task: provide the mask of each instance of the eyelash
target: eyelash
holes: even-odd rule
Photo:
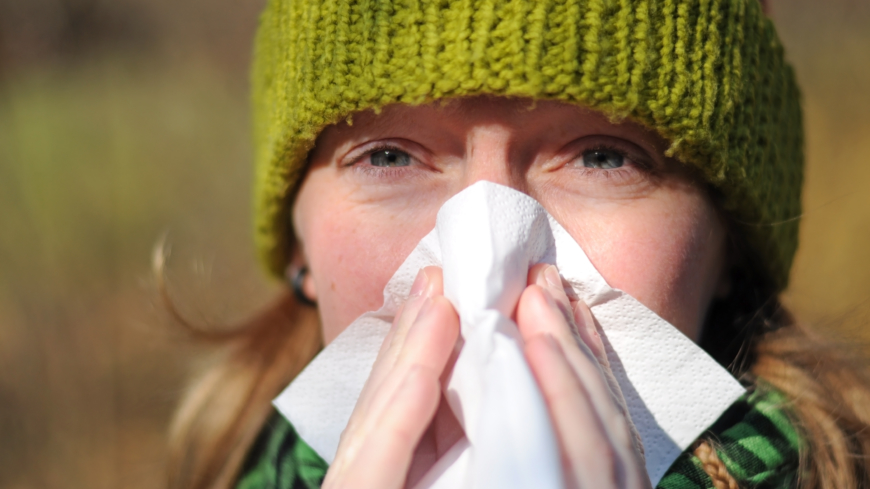
[[[604,179],[620,183],[624,182],[629,183],[630,180],[636,178],[640,175],[647,175],[652,176],[654,173],[654,166],[648,162],[648,157],[637,155],[637,151],[625,148],[618,144],[597,144],[590,147],[582,148],[572,160],[576,165],[573,170],[581,173],[584,177]],[[583,162],[583,158],[586,153],[595,151],[608,151],[616,153],[622,156],[628,164],[619,168],[609,169],[587,168]]]
[[[627,183],[641,175],[654,176],[654,166],[647,161],[647,157],[637,155],[637,150],[625,148],[618,144],[597,144],[590,147],[583,148],[572,161],[577,163],[573,170],[580,173],[586,178],[596,178],[603,179],[617,183]],[[405,150],[399,145],[384,143],[379,143],[374,146],[366,148],[359,153],[353,154],[348,158],[349,162],[344,165],[369,177],[377,179],[387,179],[405,177],[413,164],[408,166],[392,167],[380,167],[368,164],[367,160],[374,154],[381,151],[394,151],[406,153],[416,162],[416,158],[410,152]],[[593,151],[610,151],[620,154],[629,164],[622,167],[611,169],[586,168],[582,161],[584,154]]]
[[[357,171],[361,172],[367,176],[378,178],[387,178],[399,176],[408,171],[409,166],[389,167],[380,167],[369,164],[360,164],[365,162],[375,153],[382,151],[394,151],[408,154],[412,160],[416,160],[411,152],[407,151],[396,145],[385,143],[381,143],[374,146],[366,148],[360,153],[351,155],[349,159],[350,161],[343,166],[350,167]]]

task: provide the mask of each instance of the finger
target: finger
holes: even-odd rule
[[[520,332],[525,342],[538,335],[546,335],[551,337],[561,344],[566,351],[572,351],[578,349],[591,358],[595,358],[589,348],[581,339],[577,332],[577,327],[574,323],[574,313],[563,291],[559,290],[564,300],[560,302],[553,295],[554,288],[547,284],[542,273],[537,276],[538,283],[527,287],[520,297],[517,307],[517,321]]]
[[[451,303],[441,295],[428,300],[421,310],[413,326],[407,334],[407,338],[397,360],[394,368],[384,380],[379,388],[383,392],[373,397],[370,403],[371,414],[369,420],[377,420],[386,408],[386,404],[402,381],[406,372],[414,368],[421,367],[441,374],[451,354],[459,334],[459,320]]]
[[[545,328],[545,332],[553,336],[563,347],[566,351],[570,351],[569,344],[576,344],[584,352],[597,357],[588,344],[582,338],[579,331],[588,323],[583,315],[578,316],[576,308],[576,302],[571,302],[565,291],[565,286],[556,267],[552,265],[534,266],[530,273],[530,280],[535,280],[534,284],[545,290],[555,303],[559,311],[566,321],[549,322],[538,326]],[[591,312],[588,316],[591,320]]]
[[[613,487],[616,475],[612,443],[590,399],[590,395],[574,374],[558,343],[553,338],[540,334],[526,344],[525,353],[532,371],[536,378],[546,402],[562,449],[562,463],[569,480],[576,482],[579,487]]]
[[[397,364],[410,363],[426,366],[439,371],[443,370],[459,336],[459,317],[449,300],[443,296],[436,296],[427,300],[412,327],[407,334],[403,347],[398,356]]]
[[[436,372],[436,378],[443,371],[459,334],[459,321],[451,303],[441,295],[426,300],[409,332],[394,367],[386,373],[378,385],[372,385],[355,409],[350,421],[342,434],[339,449],[341,456],[341,471],[347,470],[346,466],[358,457],[366,440],[380,431],[379,425],[392,409],[391,402],[404,381],[408,372],[416,368],[422,368],[427,371]],[[421,420],[424,425],[428,425],[430,420]],[[366,403],[360,408],[362,402]]]
[[[340,471],[330,473],[324,483],[324,487],[333,488],[353,487],[398,489],[403,487],[414,451],[436,410],[440,396],[439,372],[420,366],[413,366],[404,376],[398,387],[385,405],[387,407],[379,418],[376,428],[361,446],[357,456]]]
[[[607,356],[599,325],[592,315],[590,310],[584,302],[578,301],[574,306],[574,316],[580,338],[589,348],[598,361],[614,401],[625,417],[629,428],[632,441],[636,451],[643,460],[644,452],[639,433],[631,418],[623,393],[610,366]]]
[[[385,358],[389,363],[394,362],[404,343],[407,334],[417,317],[421,308],[428,298],[443,294],[443,275],[440,267],[427,267],[420,270],[410,290],[409,297],[395,317],[389,338],[389,342],[385,339]]]
[[[607,357],[602,337],[598,329],[596,321],[592,315],[588,306],[582,301],[577,301],[572,305],[574,322],[578,335],[581,340],[590,350],[593,355],[602,366],[609,366],[609,361]]]
[[[589,394],[589,399],[598,415],[607,426],[612,428],[611,432],[617,442],[626,443],[631,440],[631,433],[624,428],[625,409],[617,407],[620,401],[624,404],[621,394],[616,395],[607,379],[606,369],[603,368],[585,343],[579,341],[566,321],[559,306],[546,289],[534,284],[526,289],[520,299],[517,316],[518,326],[525,343],[533,342],[539,336],[547,336],[556,341],[578,381]],[[616,392],[621,392],[613,381]]]
[[[574,342],[578,341],[573,331],[574,327],[569,322],[561,306],[545,288],[539,285],[531,285],[525,289],[521,295],[517,305],[516,319],[522,336],[524,340],[539,335],[549,335],[561,343],[562,341]]]
[[[370,397],[369,392],[379,387],[383,380],[394,367],[397,358],[404,345],[407,334],[427,299],[433,296],[442,294],[443,286],[443,277],[440,267],[427,267],[420,270],[412,286],[408,300],[402,305],[394,319],[391,329],[381,346],[379,353],[361,394],[354,412],[365,412]],[[352,416],[349,424],[354,421],[354,416]]]
[[[574,315],[579,337],[588,348],[592,354],[596,359],[614,400],[627,416],[627,410],[626,403],[621,390],[611,369],[604,345],[602,337],[598,329],[597,323],[591,314],[591,312],[584,302],[578,301],[574,306]]]
[[[409,298],[399,309],[388,334],[384,340],[370,374],[361,392],[347,425],[340,438],[339,453],[348,455],[344,457],[336,456],[336,461],[342,463],[357,450],[360,437],[359,424],[368,417],[376,393],[395,366],[395,361],[404,344],[407,331],[411,328],[426,300],[433,295],[440,295],[443,289],[441,268],[436,267],[427,267],[419,271],[411,288]]]
[[[539,264],[531,269],[529,279],[535,280],[535,284],[545,290],[555,303],[560,313],[567,318],[567,322],[557,321],[536,321],[538,330],[549,334],[558,341],[577,374],[585,378],[584,372],[590,370],[585,357],[593,357],[597,364],[598,374],[605,379],[605,384],[613,400],[623,413],[627,413],[624,398],[611,371],[602,339],[590,310],[582,301],[570,302],[565,292],[562,280],[555,266]],[[609,405],[602,406],[597,395],[595,400],[602,412],[611,410]],[[595,372],[588,373],[597,379]]]
[[[573,315],[572,306],[565,291],[565,285],[556,267],[552,265],[544,263],[539,263],[530,268],[528,279],[528,285],[538,285],[548,290],[555,300],[569,325],[573,320]]]
[[[528,279],[537,287],[529,287],[521,298],[518,307],[517,320],[525,341],[537,334],[550,334],[563,351],[564,357],[585,389],[590,393],[590,399],[595,411],[607,427],[608,435],[616,445],[637,454],[642,461],[643,451],[639,434],[631,421],[623,394],[610,368],[601,334],[589,308],[581,301],[572,304],[566,294],[564,284],[555,266],[542,264],[532,268]],[[539,300],[543,297],[537,292],[543,292],[544,301]],[[559,318],[568,318],[564,323]]]

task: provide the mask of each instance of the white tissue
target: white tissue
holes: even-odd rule
[[[384,288],[384,304],[380,310],[363,314],[317,356],[273,402],[276,407],[294,426],[299,435],[326,461],[332,463],[340,438],[399,305],[406,299],[419,268],[432,265],[443,266],[445,294],[459,313],[464,344],[446,388],[446,398],[468,437],[455,445],[417,485],[422,488],[559,488],[563,487],[557,442],[541,394],[524,359],[516,326],[509,318],[526,283],[529,267],[540,262],[555,264],[578,298],[584,300],[603,329],[607,355],[645,449],[647,473],[655,486],[673,461],[745,391],[737,381],[693,342],[631,296],[609,287],[571,236],[533,198],[509,188],[488,182],[477,182],[450,199],[438,213],[436,228],[424,237]]]

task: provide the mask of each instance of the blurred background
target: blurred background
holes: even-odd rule
[[[172,249],[168,274],[170,288],[188,317],[203,324],[230,324],[266,303],[276,290],[258,270],[250,238],[251,163],[248,76],[252,37],[262,0],[0,0],[0,487],[14,489],[47,488],[162,488],[166,426],[190,371],[209,354],[168,324],[156,298],[150,267],[151,250],[165,236]],[[805,92],[808,166],[801,244],[787,301],[802,319],[834,339],[863,345],[870,337],[870,21],[870,0],[781,0],[772,12]]]

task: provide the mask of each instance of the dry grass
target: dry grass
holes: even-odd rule
[[[160,488],[165,424],[182,388],[186,367],[204,353],[165,327],[153,304],[148,275],[150,248],[166,230],[175,249],[169,272],[188,314],[205,322],[229,322],[262,304],[274,291],[258,272],[250,242],[249,202],[250,156],[245,61],[256,7],[234,11],[235,2],[212,2],[207,20],[196,17],[204,2],[190,2],[178,7],[169,1],[133,0],[158,27],[148,32],[161,42],[119,53],[110,49],[8,65],[0,82],[0,429],[0,488]],[[805,90],[809,157],[801,246],[788,299],[799,314],[821,328],[862,341],[870,339],[870,260],[870,65],[870,9],[857,0],[819,2],[788,0],[775,13]]]

